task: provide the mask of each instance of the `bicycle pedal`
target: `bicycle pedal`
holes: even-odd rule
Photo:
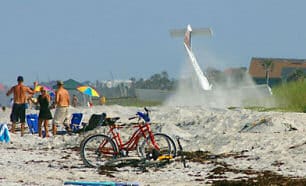
[[[157,160],[161,160],[159,161],[164,160],[169,160],[173,159],[173,156],[171,155],[162,155],[158,157]]]
[[[151,160],[149,159],[157,160],[160,155],[159,151],[155,149],[151,149],[153,150],[146,155],[146,159]]]
[[[128,155],[128,151],[122,150],[121,149],[120,154],[122,157],[127,157]]]

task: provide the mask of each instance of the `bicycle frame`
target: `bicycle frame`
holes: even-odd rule
[[[150,124],[149,122],[138,122],[138,124],[133,128],[138,128],[138,129],[134,131],[132,135],[128,140],[127,142],[123,142],[121,137],[119,129],[123,127],[119,125],[113,125],[109,126],[109,134],[111,134],[111,137],[115,142],[118,148],[119,152],[122,150],[131,151],[135,150],[137,147],[139,141],[142,137],[145,139],[149,138],[153,145],[158,151],[159,149],[159,147],[154,138],[154,135],[151,129]]]
[[[85,165],[92,167],[96,167],[110,160],[120,158],[118,159],[126,160],[135,155],[134,153],[130,154],[131,155],[129,158],[129,152],[133,151],[137,151],[136,155],[142,158],[150,160],[156,160],[160,157],[166,156],[169,157],[175,157],[176,153],[176,148],[175,144],[172,139],[168,135],[161,133],[154,133],[151,129],[151,124],[149,114],[149,110],[145,108],[145,112],[137,112],[135,116],[128,118],[130,120],[135,119],[139,120],[130,127],[135,128],[127,140],[123,141],[121,137],[120,130],[127,124],[118,124],[117,122],[121,117],[105,118],[103,121],[103,126],[108,126],[107,132],[103,134],[97,134],[91,135],[87,137],[82,141],[81,146],[81,157]]]

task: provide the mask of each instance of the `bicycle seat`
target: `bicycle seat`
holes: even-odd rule
[[[120,119],[120,117],[114,117],[110,119],[116,121]]]
[[[104,125],[113,125],[117,122],[116,121],[120,119],[120,117],[114,117],[112,118],[105,118],[103,122]]]

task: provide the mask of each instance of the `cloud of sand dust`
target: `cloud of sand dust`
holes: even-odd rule
[[[198,79],[194,70],[188,59],[187,59],[182,68],[178,86],[174,94],[170,97],[164,102],[165,105],[186,106],[197,106],[195,105],[204,106],[218,108],[239,107],[252,106],[263,106],[270,107],[274,105],[272,98],[268,89],[265,85],[261,86],[255,84],[247,71],[240,76],[242,76],[239,82],[230,76],[226,76],[221,82],[213,81],[208,78],[213,87],[211,91],[207,91],[201,90],[199,84]],[[200,66],[202,60],[197,59]],[[214,64],[211,60],[208,64]],[[220,68],[220,60],[218,63],[216,62]],[[214,56],[209,59],[216,59]]]

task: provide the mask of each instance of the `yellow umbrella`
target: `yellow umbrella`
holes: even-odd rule
[[[34,90],[37,94],[38,91],[39,93],[42,87],[43,87],[51,97],[53,99],[55,97],[55,93],[54,90],[46,86],[42,85],[38,85],[36,86],[35,86]]]
[[[49,92],[53,92],[54,91],[50,88],[46,86],[42,85],[37,85],[34,89],[35,92],[39,92],[42,87],[47,91]]]
[[[88,95],[89,96],[96,97],[100,97],[99,93],[93,88],[89,86],[80,86],[76,88],[78,89],[77,90],[84,94]]]

